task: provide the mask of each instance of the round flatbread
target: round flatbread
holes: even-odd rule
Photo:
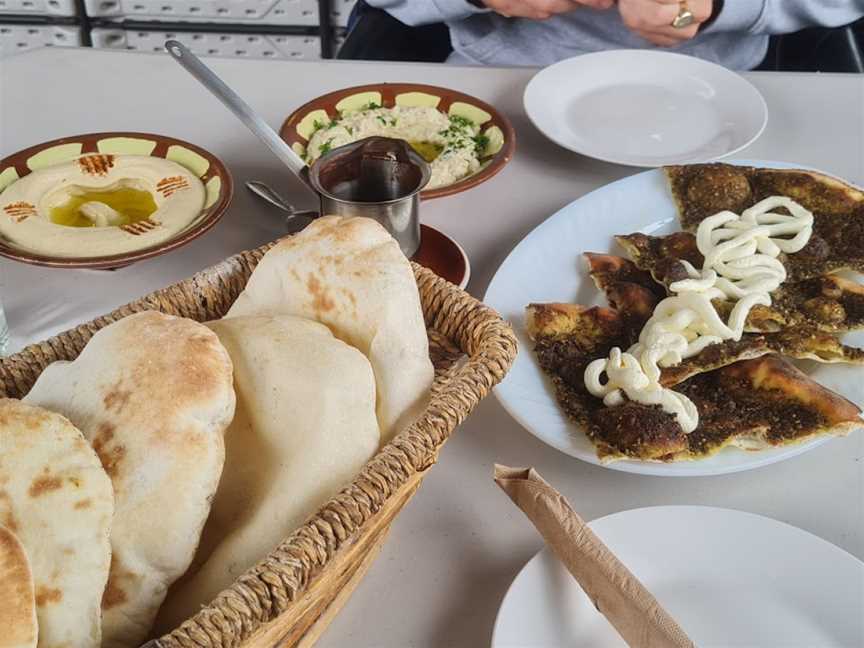
[[[370,362],[356,349],[335,338],[325,326],[309,320],[292,317],[242,317],[208,323],[229,351],[234,365],[238,402],[236,415],[226,435],[227,456],[225,468],[202,539],[196,562],[188,577],[177,584],[160,612],[157,630],[167,632],[200,609],[250,567],[263,558],[341,488],[347,486],[379,448],[379,433],[375,410],[375,384]]]
[[[128,316],[98,331],[73,363],[52,363],[42,374],[25,400],[65,414],[80,428],[98,454],[114,486],[116,511],[111,538],[113,557],[110,576],[103,601],[103,644],[106,648],[136,646],[145,639],[170,584],[186,571],[193,557],[222,471],[225,453],[223,433],[233,417],[235,401],[230,358],[214,333],[195,321],[150,311]]]
[[[254,315],[289,315],[307,318],[327,325],[336,337],[359,349],[369,359],[375,376],[377,391],[377,412],[383,442],[388,441],[417,418],[428,403],[434,372],[429,356],[427,335],[417,286],[410,264],[391,235],[377,222],[369,218],[348,218],[329,216],[315,220],[299,234],[284,239],[267,252],[252,274],[245,288],[225,318]]]
[[[108,576],[111,557],[109,536],[113,511],[113,496],[111,483],[96,454],[78,429],[62,416],[12,399],[1,399],[0,404],[0,523],[16,535],[29,558],[33,579],[40,648],[98,648],[101,642],[100,605]]]

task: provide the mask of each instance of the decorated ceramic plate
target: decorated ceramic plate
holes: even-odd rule
[[[289,115],[281,127],[280,135],[298,154],[310,163],[329,149],[372,135],[381,135],[406,139],[431,163],[433,176],[428,189],[421,193],[423,200],[454,194],[476,186],[498,173],[511,159],[515,149],[515,131],[507,118],[490,105],[467,94],[436,86],[408,83],[382,83],[354,87],[332,92],[307,102]]]
[[[229,205],[233,189],[231,176],[222,162],[206,150],[182,140],[160,135],[131,132],[106,132],[79,135],[45,142],[7,156],[0,161],[0,219],[9,219],[0,225],[0,255],[30,264],[69,268],[114,268],[169,252],[188,243],[213,227]],[[29,220],[28,232],[15,243],[4,232],[12,222],[17,227]],[[178,205],[185,210],[182,217],[170,223],[164,205]],[[25,183],[39,199],[18,199],[18,194],[26,195]],[[78,251],[93,243],[94,254],[83,256]],[[157,210],[166,217],[155,219],[148,217]],[[101,245],[106,233],[111,237],[111,245]]]

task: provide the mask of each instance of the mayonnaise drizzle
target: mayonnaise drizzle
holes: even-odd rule
[[[661,368],[678,364],[713,344],[728,340],[740,340],[748,314],[755,305],[771,305],[771,292],[786,280],[786,269],[777,258],[781,252],[789,254],[799,251],[806,245],[812,233],[813,214],[788,197],[774,196],[765,199],[738,215],[730,211],[724,211],[704,219],[699,225],[696,236],[698,248],[705,258],[701,272],[682,259],[688,278],[672,283],[668,289],[674,294],[660,302],[641,332],[637,343],[625,352],[615,346],[608,356],[589,363],[584,375],[586,389],[609,407],[625,403],[624,394],[629,400],[648,405],[658,405],[675,416],[686,434],[698,427],[699,415],[696,405],[684,395],[660,385]],[[723,322],[711,302],[716,299],[736,301],[727,322]],[[778,214],[770,210],[783,206],[790,214]],[[600,382],[605,372],[606,382]]]

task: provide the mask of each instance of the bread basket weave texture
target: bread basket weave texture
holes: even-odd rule
[[[516,341],[510,326],[494,311],[425,268],[413,264],[430,342],[430,353],[436,372],[431,402],[419,419],[384,447],[367,464],[360,474],[271,552],[178,629],[147,644],[148,648],[252,648],[278,646],[311,646],[350,594],[374,559],[394,518],[415,492],[427,470],[436,462],[439,450],[453,431],[504,376],[516,356]],[[54,361],[75,359],[95,331],[135,311],[154,310],[203,322],[223,316],[237,297],[269,245],[234,256],[179,283],[150,294],[112,312],[0,360],[0,396],[24,397],[44,368]]]

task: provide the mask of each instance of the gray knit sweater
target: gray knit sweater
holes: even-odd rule
[[[616,7],[604,11],[582,8],[541,21],[507,18],[477,7],[465,0],[367,0],[371,5],[384,9],[404,23],[412,25],[446,22],[450,29],[454,51],[448,62],[508,66],[544,66],[575,55],[607,49],[655,47],[624,27]],[[741,70],[756,67],[766,55],[769,34],[788,33],[810,26],[839,26],[853,22],[864,15],[864,0],[725,0],[724,6],[715,22],[690,41],[670,49],[719,63],[729,68]]]

